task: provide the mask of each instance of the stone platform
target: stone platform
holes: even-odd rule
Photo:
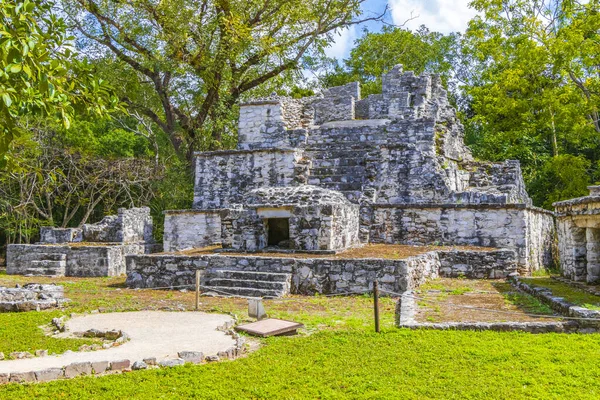
[[[165,254],[133,255],[127,256],[127,286],[134,288],[173,287],[184,285],[194,286],[196,269],[203,271],[203,286],[210,290],[209,282],[224,271],[230,274],[236,271],[248,273],[289,274],[290,278],[289,293],[307,295],[322,294],[361,293],[371,290],[373,281],[378,280],[383,290],[399,292],[416,288],[428,278],[444,277],[503,278],[518,269],[513,250],[499,249],[485,249],[473,250],[452,248],[432,250],[425,246],[423,252],[404,257],[390,258],[376,257],[349,257],[345,253],[321,256],[305,254],[240,254],[218,253],[183,254],[179,253]],[[245,287],[235,284],[235,277],[228,287],[218,287],[219,292],[244,295],[237,289],[254,289],[253,297],[274,297],[285,295],[288,291],[283,290],[276,296],[271,292],[261,291],[259,279],[246,280]],[[406,248],[419,249],[414,246],[388,245],[396,249]]]

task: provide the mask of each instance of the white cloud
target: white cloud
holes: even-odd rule
[[[416,30],[419,26],[424,25],[431,31],[435,31],[447,34],[451,32],[464,32],[467,27],[468,21],[478,14],[474,9],[468,7],[468,3],[472,0],[389,0],[389,4],[392,10],[392,19],[394,24],[399,25],[404,24],[411,16],[416,17],[406,23],[405,28]]]
[[[340,60],[347,57],[351,48],[353,47],[354,41],[356,38],[356,31],[355,26],[351,26],[351,27],[334,33],[334,41],[330,47],[326,48],[325,52],[328,57],[338,58]]]

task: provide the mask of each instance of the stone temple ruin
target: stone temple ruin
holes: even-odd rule
[[[126,270],[125,256],[131,254],[143,254],[150,251],[152,246],[152,221],[149,208],[133,208],[131,209],[118,209],[118,215],[107,216],[97,224],[85,224],[80,228],[63,228],[41,227],[41,242],[34,244],[12,244],[7,247],[7,274],[67,276],[116,276],[125,274]]]
[[[564,276],[575,281],[582,281],[595,284],[600,283],[600,186],[589,186],[590,195],[553,204],[556,210],[557,226],[561,271]]]
[[[192,283],[195,269],[205,270],[205,284],[252,295],[261,294],[260,289],[271,288],[278,294],[291,290],[298,293],[337,292],[353,288],[365,289],[374,278],[381,279],[393,291],[405,290],[429,276],[463,274],[480,277],[503,277],[514,271],[529,273],[552,263],[554,225],[552,212],[533,207],[525,189],[518,161],[496,163],[475,161],[463,141],[464,133],[438,76],[425,74],[418,76],[397,66],[382,77],[383,93],[361,99],[359,83],[353,83],[326,90],[318,96],[300,99],[274,96],[241,104],[237,149],[195,153],[195,187],[193,209],[165,212],[164,254],[127,256],[128,285],[136,287]],[[397,260],[343,258],[344,251],[369,244],[454,245],[490,247],[487,252],[467,251],[430,252],[420,257]],[[183,250],[202,248],[216,244],[221,245],[219,252],[182,253]],[[289,257],[273,257],[238,253],[267,252],[289,252]],[[300,252],[314,253],[316,258],[292,256]],[[263,283],[243,292],[250,281]]]

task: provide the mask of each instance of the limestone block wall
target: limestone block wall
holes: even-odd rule
[[[300,177],[301,171],[297,165],[303,156],[301,151],[281,149],[267,149],[263,150],[240,150],[196,153],[194,203],[193,208],[202,210],[226,208],[236,204],[244,203],[244,194],[248,191],[255,188],[273,186],[293,186],[302,182]]]
[[[373,214],[373,222],[370,233],[370,242],[381,243],[396,243],[421,245],[428,244],[469,245],[512,249],[515,253],[519,268],[525,272],[531,272],[549,265],[552,255],[554,229],[552,213],[519,205],[496,206],[492,205],[445,205],[426,205],[419,207],[408,205],[404,206],[375,206]]]
[[[559,258],[562,275],[574,281],[585,281],[587,274],[587,252],[586,229],[576,226],[572,219],[568,217],[559,217],[557,220],[557,231],[559,247]]]
[[[164,231],[163,240],[163,248],[165,252],[181,251],[186,249],[206,247],[221,242],[221,219],[219,214],[219,210],[209,210],[205,211],[195,210],[179,210],[175,211],[165,211]]]
[[[249,145],[253,143],[260,143],[264,141],[266,134],[271,134],[280,129],[285,129],[281,104],[277,99],[272,100],[256,101],[247,103],[240,107],[240,113],[238,125],[238,132],[239,142],[245,145]]]
[[[104,217],[100,222],[93,224],[83,224],[83,241],[88,242],[97,242],[112,243],[121,242],[125,243],[142,242],[152,242],[152,219],[150,215],[150,209],[146,207],[128,209],[120,208],[117,215],[112,215]]]
[[[330,294],[356,291],[363,292],[371,289],[373,280],[378,279],[382,289],[397,292],[416,287],[433,274],[437,273],[438,259],[435,254],[428,253],[423,255],[404,260],[362,259],[345,260],[341,259],[308,259],[222,256],[217,255],[197,256],[165,255],[127,256],[127,286],[139,288],[194,284],[196,269],[206,270],[217,269],[287,273],[292,274],[292,293],[310,295],[317,293]]]
[[[555,203],[557,218],[558,245],[561,271],[564,276],[572,280],[596,283],[600,281],[600,186],[589,186],[591,195]]]
[[[7,273],[18,275],[30,274],[39,275],[46,275],[45,271],[49,269],[52,264],[58,264],[52,269],[57,272],[59,263],[62,267],[59,272],[52,275],[97,277],[106,276],[117,276],[125,274],[125,254],[144,254],[144,244],[121,244],[89,246],[51,245],[35,245],[13,244],[7,246]]]
[[[302,206],[265,208],[257,207],[224,210],[221,214],[222,228],[222,243],[224,248],[230,248],[245,251],[255,251],[265,248],[268,243],[268,234],[266,220],[269,212],[276,214],[284,212],[288,218],[289,228],[289,248],[294,249],[314,251],[321,250],[342,250],[360,245],[359,235],[359,206],[348,203],[341,204],[309,205]]]
[[[43,243],[54,244],[74,242],[78,242],[82,241],[83,237],[82,229],[76,228],[66,228],[44,227],[40,227],[40,242]]]
[[[462,277],[472,279],[496,279],[505,278],[512,273],[518,272],[514,250],[500,250],[502,249],[488,252],[478,251],[442,251],[438,252],[440,263],[439,275],[443,277],[454,278]]]
[[[446,276],[458,276],[460,272],[469,277],[482,277],[499,278],[505,276],[506,271],[514,270],[515,260],[511,251],[499,249],[481,254],[437,251],[427,253],[401,260],[379,259],[294,258],[249,256],[205,255],[190,256],[171,254],[135,255],[127,256],[127,286],[134,288],[164,287],[195,284],[195,270],[203,270],[207,273],[217,269],[267,272],[288,273],[292,275],[292,293],[311,295],[316,293],[329,294],[351,292],[363,292],[371,290],[373,280],[377,279],[382,290],[398,292],[417,288],[429,278],[435,278],[442,274]],[[458,267],[449,267],[454,262],[461,263]]]
[[[342,121],[355,119],[355,102],[360,100],[360,87],[357,81],[342,86],[330,88],[323,91],[323,97],[315,101],[313,105],[315,112],[315,124],[320,125],[327,122],[334,121]]]

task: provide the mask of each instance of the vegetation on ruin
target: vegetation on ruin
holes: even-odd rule
[[[445,246],[437,245],[424,246],[408,245],[386,244],[368,244],[363,246],[342,251],[330,254],[326,254],[311,252],[279,252],[269,251],[250,253],[243,253],[233,252],[228,250],[225,254],[229,256],[260,257],[301,258],[358,259],[365,258],[402,259],[415,256],[429,252],[438,251],[493,251],[498,249],[489,247],[469,246]],[[223,248],[219,245],[180,251],[174,254],[187,255],[218,254]]]
[[[547,277],[538,277],[526,278],[524,277],[519,279],[531,286],[549,288],[554,296],[562,297],[569,302],[579,306],[591,309],[600,310],[600,297],[586,291],[575,286]]]
[[[527,315],[555,315],[554,311],[534,297],[518,291],[508,283],[500,281],[473,279],[461,279],[440,278],[429,280],[415,291],[419,308],[415,317],[420,322],[493,321],[540,321],[540,318]],[[465,306],[500,311],[500,313],[485,311],[478,309],[466,309]]]

